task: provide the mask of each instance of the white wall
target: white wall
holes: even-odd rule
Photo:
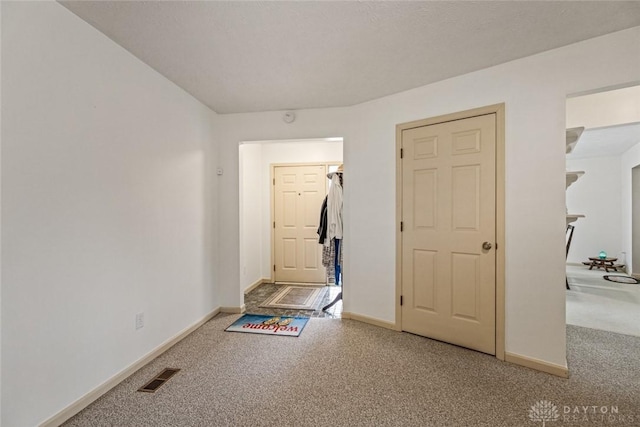
[[[240,166],[240,188],[241,198],[240,215],[241,219],[240,226],[240,236],[241,288],[243,292],[253,284],[263,278],[262,269],[262,234],[264,210],[268,211],[268,207],[263,206],[262,195],[263,190],[261,169],[262,157],[262,144],[244,144],[239,146]]]
[[[564,236],[565,224],[565,101],[567,95],[640,80],[640,52],[637,48],[640,37],[640,28],[634,28],[444,81],[349,108],[299,111],[297,121],[290,125],[282,124],[279,112],[244,114],[221,116],[221,160],[226,167],[238,168],[238,141],[261,139],[284,139],[339,135],[345,138],[344,159],[349,185],[344,202],[345,226],[345,284],[344,310],[390,322],[395,322],[395,174],[395,126],[399,123],[502,102],[506,105],[506,351],[566,367],[564,274],[565,270]],[[240,305],[238,247],[232,241],[238,230],[238,183],[230,173],[221,189],[221,198],[226,201],[220,213],[222,220],[230,227],[220,236],[230,242],[229,251],[222,255],[221,281],[226,286],[222,296],[226,305]]]
[[[585,218],[579,219],[573,223],[575,228],[567,263],[580,263],[584,261],[588,261],[588,257],[597,256],[602,249],[610,256],[621,258],[622,246],[621,235],[622,201],[621,182],[622,176],[620,164],[621,160],[619,156],[589,158],[574,160],[567,160],[566,167],[568,171],[585,171],[584,175],[571,185],[566,192],[566,202],[569,213],[585,214]]]
[[[245,290],[258,280],[272,278],[271,242],[271,165],[287,163],[342,162],[343,142],[310,140],[300,141],[292,140],[279,142],[271,141],[247,143],[240,144],[240,167],[242,179],[240,183],[241,203],[240,211],[241,223],[240,237],[241,289]]]
[[[217,250],[217,184],[208,167],[218,160],[212,146],[215,114],[56,2],[2,2],[2,257],[2,426],[37,426],[206,315],[220,304],[215,294]],[[135,331],[135,314],[143,311],[145,316],[145,327]]]
[[[633,259],[632,238],[632,169],[640,164],[640,140],[639,143],[630,149],[621,156],[621,182],[620,186],[621,190],[622,219],[621,224],[621,236],[623,251],[626,252],[626,258],[628,266],[632,266],[631,260]],[[640,266],[636,265],[635,268],[629,269],[628,272],[636,274],[640,273]]]
[[[584,127],[587,129],[633,123],[640,121],[640,86],[634,86],[619,89],[606,91],[567,99],[567,105],[566,124],[567,128]]]

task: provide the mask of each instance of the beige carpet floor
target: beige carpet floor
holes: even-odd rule
[[[546,422],[546,426],[640,426],[640,338],[568,325],[569,361],[572,378],[564,379],[499,361],[494,357],[406,333],[395,332],[355,321],[312,318],[299,338],[269,336],[223,332],[240,315],[219,315],[95,402],[64,425],[71,426],[507,426],[542,426],[529,418],[529,411],[535,403],[545,399],[557,406],[559,420]],[[166,366],[182,369],[154,394],[140,393],[135,390]],[[597,406],[598,413],[587,413],[574,417],[574,407]],[[601,417],[599,411],[615,406],[615,421]],[[573,412],[564,415],[567,407]]]

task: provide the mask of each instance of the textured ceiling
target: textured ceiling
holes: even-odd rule
[[[348,106],[615,31],[640,25],[640,2],[603,1],[481,2],[434,1],[416,2],[250,1],[60,1],[63,5],[218,113],[224,113]]]
[[[569,160],[573,160],[594,157],[598,157],[619,156],[635,145],[640,143],[640,123],[632,123],[628,124],[609,127],[585,130],[581,136],[573,151],[565,157]]]

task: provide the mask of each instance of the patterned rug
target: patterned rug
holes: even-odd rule
[[[268,308],[275,308],[292,309],[305,310],[303,309],[313,310],[317,309],[323,298],[327,290],[326,286],[319,287],[305,286],[286,286],[276,292],[261,304],[259,307]]]
[[[309,319],[308,317],[275,316],[265,315],[245,314],[237,320],[231,325],[224,330],[226,331],[288,336],[299,336]]]

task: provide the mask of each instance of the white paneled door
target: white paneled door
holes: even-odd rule
[[[322,247],[318,242],[317,232],[321,206],[326,194],[326,165],[313,165],[311,166],[274,166],[274,239],[275,281],[280,282],[309,283],[325,283],[325,269],[322,263]]]
[[[402,279],[402,329],[407,331],[491,354],[496,351],[496,169],[496,114],[474,117],[404,130],[402,134]]]

